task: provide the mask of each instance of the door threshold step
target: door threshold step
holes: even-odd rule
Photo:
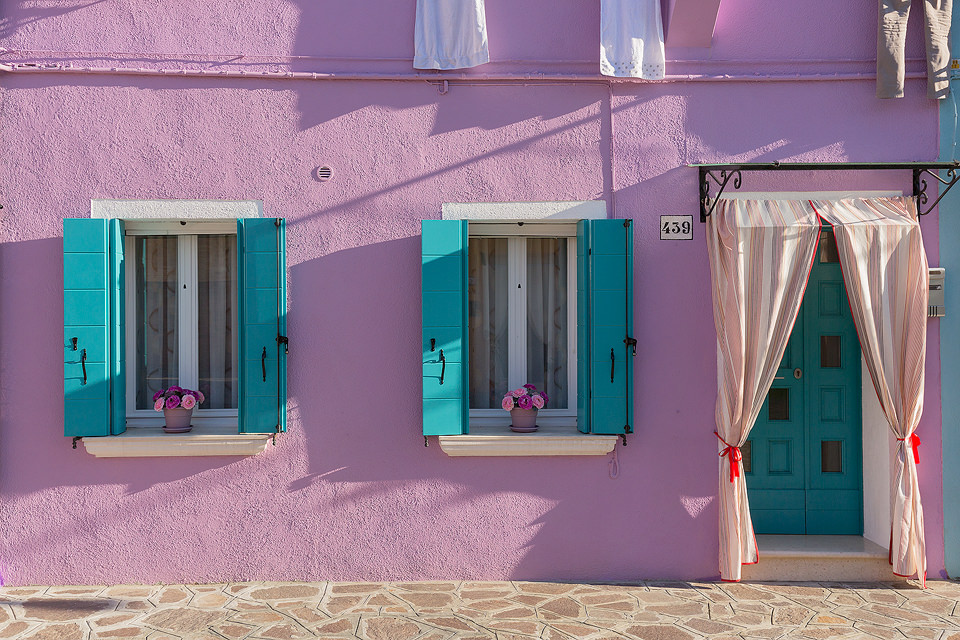
[[[893,574],[889,564],[887,549],[861,536],[835,535],[756,535],[760,563],[742,566],[742,579],[753,581],[832,581],[848,582],[900,580]]]

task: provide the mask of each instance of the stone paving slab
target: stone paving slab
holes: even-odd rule
[[[514,582],[441,581],[381,583],[239,583],[196,585],[147,585],[20,587],[0,588],[0,639],[47,640],[131,639],[136,640],[297,640],[307,638],[382,640],[598,640],[626,638],[644,640],[858,639],[862,638],[960,640],[960,583],[931,580],[926,590],[911,582],[883,583],[745,583],[643,582],[617,585]]]

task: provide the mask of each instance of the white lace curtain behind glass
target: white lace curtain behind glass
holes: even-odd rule
[[[526,241],[527,249],[527,381],[547,393],[550,399],[548,408],[568,408],[567,295],[566,279],[567,271],[567,248],[565,239],[545,238],[531,238]]]
[[[469,354],[470,408],[498,408],[503,395],[508,389],[508,264],[507,260],[508,242],[506,238],[471,238],[469,242]]]
[[[236,324],[236,235],[204,235],[198,237],[198,363],[199,389],[207,396],[203,408],[231,409],[237,407],[238,401],[237,375],[238,367],[234,331]]]
[[[509,295],[512,289],[508,282],[508,240],[504,238],[471,238],[469,250],[469,326],[470,408],[499,408],[504,393],[514,387],[528,382],[547,392],[550,399],[548,408],[568,408],[567,248],[565,239],[545,238],[526,238],[526,326],[517,329],[526,332],[526,375],[524,380],[509,380]]]
[[[178,306],[177,293],[178,240],[176,236],[141,236],[136,238],[136,315],[136,409],[153,409],[153,393],[178,383],[179,357]]]

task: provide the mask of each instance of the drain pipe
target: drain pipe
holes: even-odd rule
[[[60,63],[45,64],[35,63],[0,63],[0,72],[14,74],[44,74],[121,75],[171,77],[243,78],[303,80],[384,81],[413,81],[445,84],[453,80],[459,83],[491,83],[502,82],[547,83],[554,82],[571,83],[586,82],[655,84],[665,82],[806,82],[871,81],[877,79],[874,72],[822,74],[766,74],[668,75],[663,80],[645,80],[637,78],[617,78],[588,74],[494,74],[378,73],[332,73],[293,71],[264,71],[150,68],[91,66],[78,66]],[[924,70],[905,74],[907,78],[926,78]]]

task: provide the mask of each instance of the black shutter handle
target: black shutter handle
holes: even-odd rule
[[[262,369],[263,381],[266,382],[266,362],[267,352],[266,347],[263,347],[262,356]]]
[[[614,350],[612,347],[610,352],[611,364],[611,383],[615,382],[614,381],[615,365],[615,355]]]
[[[445,368],[445,357],[441,348],[439,358],[440,356],[440,361],[442,365],[440,377],[440,381],[439,382],[442,386],[444,382]]]
[[[85,362],[87,357],[87,353],[86,349],[82,349],[81,354],[81,362],[83,377],[82,385],[86,385],[87,381],[87,374],[85,366]]]

